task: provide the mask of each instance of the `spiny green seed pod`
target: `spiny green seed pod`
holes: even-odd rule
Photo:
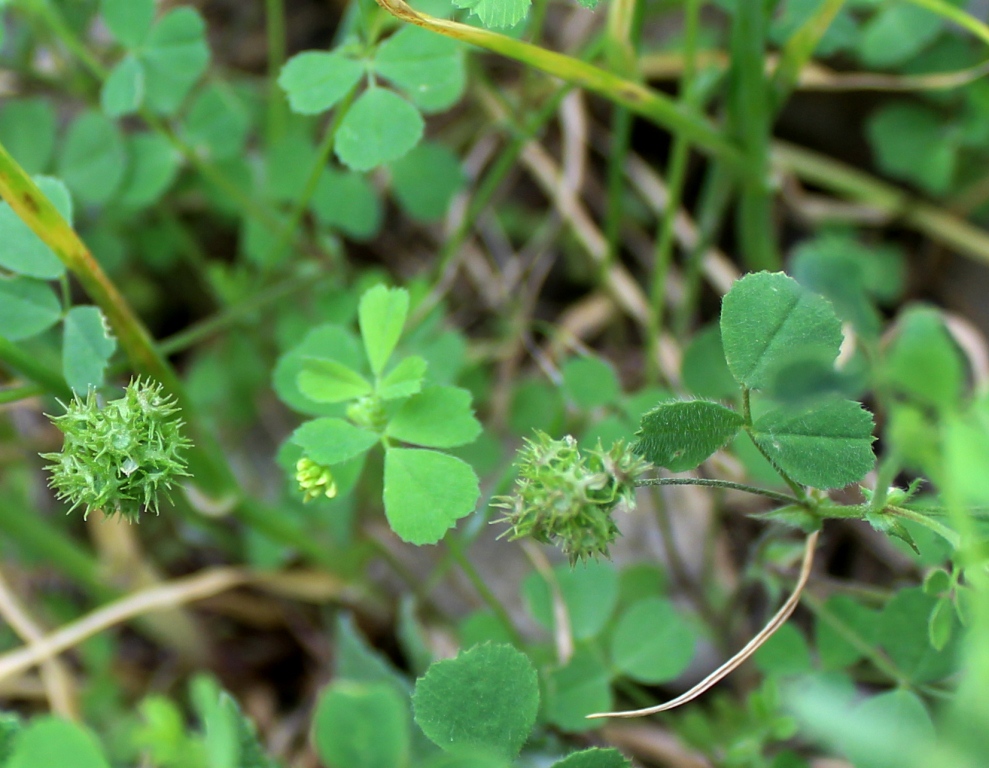
[[[134,379],[126,388],[123,397],[109,402],[101,409],[96,395],[91,389],[84,400],[76,395],[62,416],[49,417],[64,435],[62,452],[40,454],[53,463],[45,467],[51,474],[49,483],[60,499],[71,502],[70,512],[81,505],[85,508],[85,516],[97,508],[109,516],[119,513],[131,521],[137,521],[145,509],[158,514],[158,494],[167,493],[174,481],[188,475],[185,462],[180,455],[191,443],[179,433],[183,422],[176,417],[179,410],[173,398],[162,394],[162,385],[148,380]]]
[[[332,498],[337,495],[337,487],[330,468],[316,463],[307,457],[303,457],[296,463],[296,479],[300,489],[304,495],[303,502],[307,503],[321,496]]]
[[[512,528],[507,533],[512,540],[528,536],[543,543],[558,543],[572,564],[592,556],[608,555],[609,546],[620,532],[610,515],[621,501],[629,508],[634,508],[636,482],[651,466],[622,441],[616,442],[609,451],[604,451],[599,441],[596,449],[581,453],[573,436],[555,440],[537,430],[535,440],[526,440],[517,458],[518,476],[514,495],[496,497],[492,504],[508,511],[498,522],[508,523]]]

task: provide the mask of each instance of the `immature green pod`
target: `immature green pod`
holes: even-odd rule
[[[173,398],[163,394],[162,384],[137,378],[131,381],[121,398],[109,402],[101,409],[96,393],[90,390],[84,400],[77,395],[66,407],[65,415],[49,418],[64,435],[62,452],[40,454],[53,463],[45,467],[51,474],[49,484],[57,493],[58,498],[72,503],[69,512],[80,506],[85,507],[85,516],[97,508],[107,515],[120,514],[132,521],[139,520],[141,511],[150,510],[157,514],[159,492],[167,494],[174,481],[188,475],[182,453],[191,443],[179,432],[183,422],[177,416],[179,410]]]
[[[296,463],[296,479],[300,489],[304,495],[303,501],[308,502],[322,496],[333,499],[337,494],[337,487],[330,468],[319,464],[304,456]]]

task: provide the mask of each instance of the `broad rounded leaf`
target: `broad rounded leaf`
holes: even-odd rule
[[[452,106],[462,95],[467,81],[462,46],[456,40],[416,26],[408,24],[382,43],[375,56],[373,65],[376,72],[403,90],[415,104],[425,111],[438,111]]]
[[[383,496],[386,516],[393,531],[406,542],[419,545],[437,543],[458,520],[472,512],[480,495],[478,480],[471,466],[458,458],[434,451],[422,449],[390,448],[385,455]]]
[[[75,724],[50,716],[41,716],[32,720],[15,738],[13,751],[3,768],[67,768],[109,768],[109,764],[103,755],[97,741],[90,732]]]
[[[297,382],[300,392],[316,402],[325,403],[337,403],[357,398],[372,393],[372,385],[356,371],[336,361],[319,358],[307,358],[302,361],[302,371],[298,374]]]
[[[53,252],[5,202],[0,202],[0,241],[3,245],[0,249],[0,266],[17,274],[44,279],[56,279],[65,273],[64,265]],[[66,220],[71,224],[72,216],[71,198],[65,185],[57,179],[46,177],[33,178],[40,190]]]
[[[389,436],[408,443],[430,447],[445,448],[463,445],[474,441],[481,432],[482,426],[474,416],[471,406],[472,395],[468,390],[447,386],[432,386],[409,398],[389,422],[386,431]]]
[[[445,215],[456,192],[464,185],[465,177],[458,157],[447,146],[433,142],[425,141],[389,165],[393,192],[399,203],[408,215],[415,219],[426,222],[439,220]]]
[[[155,14],[155,0],[102,0],[101,7],[101,12],[103,19],[113,36],[123,45],[128,48],[135,48],[143,42],[151,28]]]
[[[481,749],[509,758],[516,757],[535,723],[539,702],[539,690],[537,674],[527,656],[510,645],[485,644],[461,653],[455,658],[434,663],[417,683],[413,697],[415,720],[430,739],[447,752],[457,752]]]
[[[130,209],[144,208],[158,201],[175,179],[179,170],[177,153],[166,137],[150,132],[131,133],[125,138],[130,162],[116,201]]]
[[[400,158],[418,143],[423,133],[424,121],[418,110],[413,105],[393,91],[382,87],[372,87],[360,96],[344,117],[337,131],[335,151],[341,162],[354,170],[365,171]]]
[[[210,84],[200,91],[191,102],[183,123],[184,133],[193,149],[216,159],[222,159],[240,155],[244,148],[251,122],[248,110],[235,91],[228,86]]]
[[[733,439],[745,421],[741,415],[719,404],[701,400],[662,403],[642,417],[635,450],[650,462],[675,472],[685,471],[694,468]]]
[[[570,754],[565,758],[553,764],[552,768],[631,768],[631,763],[616,749],[591,748]]]
[[[878,166],[889,176],[915,184],[933,195],[945,195],[951,188],[959,165],[959,147],[954,136],[955,127],[946,122],[939,111],[911,101],[893,101],[884,104],[870,116],[866,126],[867,137]],[[929,149],[923,153],[916,152],[916,146],[924,146]]]
[[[612,662],[616,668],[636,680],[646,683],[660,683],[675,679],[687,669],[695,653],[695,634],[687,622],[670,601],[660,598],[646,598],[632,605],[619,619],[611,639],[610,650]]]
[[[322,173],[312,196],[310,206],[318,222],[339,231],[355,240],[366,240],[376,235],[381,226],[382,211],[375,188],[364,175],[351,172],[343,173],[326,168]]]
[[[566,665],[548,672],[545,681],[546,698],[544,716],[548,722],[565,731],[582,732],[600,728],[605,722],[597,719],[587,719],[587,715],[597,712],[610,711],[613,707],[612,688],[611,684],[613,673],[593,648],[580,646]]]
[[[115,124],[105,116],[96,112],[88,112],[79,116],[71,125],[64,140],[59,161],[59,174],[73,193],[82,201],[93,204],[103,204],[114,194],[124,177],[127,160],[123,136]]]
[[[832,400],[812,409],[781,407],[767,413],[755,421],[751,433],[753,439],[775,465],[798,483],[822,489],[841,487],[860,480],[871,470],[876,461],[872,448],[873,416],[857,402],[846,400]]]
[[[104,376],[107,363],[116,348],[116,340],[110,333],[108,327],[100,309],[93,306],[78,306],[72,308],[65,317],[62,359],[64,377],[71,388],[79,393],[86,393],[90,386],[99,387],[104,383]]]
[[[917,764],[917,755],[932,754],[936,743],[935,729],[925,705],[912,691],[901,689],[884,692],[868,699],[849,713],[850,725],[839,735],[838,742],[857,768],[900,768],[906,765]]]
[[[342,419],[330,417],[325,417],[308,421],[295,430],[290,438],[292,442],[302,447],[310,459],[321,465],[334,465],[355,457],[367,451],[379,440],[379,436],[370,431],[356,426]]]
[[[189,91],[206,69],[209,59],[209,49],[206,42],[204,21],[196,10],[187,6],[181,6],[170,11],[153,27],[139,53],[141,61],[145,69],[145,102],[154,111],[168,115],[173,114],[180,107]]]
[[[278,84],[286,92],[292,111],[302,114],[318,114],[331,108],[345,96],[359,81],[364,73],[364,68],[361,63],[337,53],[329,52],[306,51],[291,58],[283,67],[279,75]]]
[[[349,367],[359,367],[363,360],[363,352],[359,341],[353,333],[341,326],[333,324],[324,324],[311,329],[299,342],[280,357],[273,372],[273,386],[280,399],[294,410],[309,415],[340,415],[343,410],[342,406],[315,401],[301,392],[298,385],[298,376],[303,371],[306,360],[316,358],[332,359]]]
[[[928,632],[928,622],[932,611],[937,604],[938,598],[927,595],[919,587],[900,590],[884,607],[879,621],[877,640],[897,668],[913,683],[923,683],[942,679],[956,670],[958,666],[958,652],[957,634],[941,649],[932,648]]]
[[[590,560],[576,569],[562,564],[553,568],[553,576],[566,609],[572,636],[578,642],[599,636],[608,625],[618,601],[619,579],[615,566],[607,561]],[[542,575],[534,571],[523,582],[523,593],[530,612],[539,624],[551,632],[560,631],[556,624],[551,588]]]
[[[372,371],[377,377],[383,371],[402,333],[409,307],[409,293],[404,289],[392,288],[379,284],[366,291],[361,298],[358,312],[361,335]]]
[[[27,277],[15,277],[13,278],[0,278],[0,335],[14,341],[34,336],[54,325],[60,319],[62,308],[58,297],[47,283]]]
[[[144,68],[140,61],[133,55],[129,54],[114,66],[102,87],[100,96],[101,108],[106,115],[116,118],[134,113],[139,108],[144,96]]]
[[[939,15],[929,10],[907,3],[893,3],[880,8],[863,28],[858,47],[859,54],[865,64],[875,68],[895,66],[909,61],[937,38],[942,31],[942,20]]]
[[[407,705],[391,685],[384,683],[367,684],[340,679],[327,687],[320,696],[313,719],[313,738],[318,754],[324,765],[351,768],[392,768],[408,764],[410,739]]]
[[[613,367],[604,360],[592,357],[581,357],[568,360],[561,370],[564,390],[573,401],[581,408],[592,408],[615,403],[622,394],[621,385]]]
[[[880,372],[882,380],[898,392],[926,406],[944,410],[953,409],[958,405],[965,383],[966,365],[960,349],[948,331],[939,312],[929,307],[915,307],[905,311],[896,323],[896,333],[886,350]]]
[[[763,388],[772,384],[774,375],[796,354],[831,360],[836,359],[842,340],[841,325],[829,302],[822,297],[812,293],[784,274],[761,272],[747,275],[736,282],[724,298],[720,321],[723,345],[728,367],[737,382],[748,388]]]

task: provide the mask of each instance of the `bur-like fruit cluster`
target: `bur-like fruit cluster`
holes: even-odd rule
[[[634,509],[636,482],[651,466],[620,440],[605,452],[599,442],[596,449],[582,452],[571,435],[557,441],[537,430],[535,440],[526,440],[517,457],[518,477],[513,495],[495,497],[493,505],[506,510],[504,517],[498,520],[512,526],[507,533],[512,540],[528,536],[542,543],[556,543],[569,558],[571,565],[593,556],[608,555],[610,545],[620,533],[611,515],[620,503]]]
[[[119,514],[132,521],[138,521],[142,511],[149,510],[157,514],[159,493],[167,495],[174,481],[188,475],[182,453],[191,443],[179,432],[183,423],[177,416],[179,409],[173,398],[163,394],[161,384],[135,378],[126,388],[123,397],[109,402],[101,409],[96,393],[91,389],[84,400],[77,396],[66,406],[66,414],[50,419],[64,435],[62,452],[40,454],[53,463],[45,467],[51,474],[49,483],[60,499],[71,503],[70,511],[82,506],[86,515],[97,509],[109,516]]]

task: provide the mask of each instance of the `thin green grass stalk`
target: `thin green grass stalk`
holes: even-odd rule
[[[281,70],[286,60],[286,26],[284,0],[265,0],[265,19],[268,59],[268,106],[266,114],[266,140],[270,144],[278,140],[283,134],[287,120],[287,104],[277,81]]]
[[[28,353],[20,347],[4,337],[0,336],[0,362],[10,369],[17,372],[29,380],[42,387],[45,391],[64,401],[71,400],[72,392],[60,373],[55,371],[39,359],[37,355]]]
[[[989,44],[989,26],[964,10],[949,3],[944,0],[906,0],[913,4],[931,11],[956,24],[970,31],[984,42]]]
[[[468,579],[483,601],[494,614],[502,626],[516,645],[523,646],[523,640],[515,626],[507,610],[487,584],[474,565],[461,548],[459,540],[454,536],[445,539],[448,550],[461,570]]]
[[[660,340],[664,318],[666,283],[673,252],[676,218],[680,208],[690,153],[690,144],[684,133],[675,136],[667,173],[667,201],[657,231],[650,295],[650,312],[647,329],[647,377],[650,383],[656,383],[660,377],[659,354]],[[688,0],[685,9],[684,69],[679,90],[681,103],[688,109],[696,109],[698,105],[692,96],[696,71],[696,58],[701,0]]]
[[[772,112],[777,113],[791,92],[798,84],[801,71],[810,60],[818,44],[835,18],[844,6],[846,0],[825,0],[786,42],[772,79]]]
[[[2,389],[0,389],[0,405],[6,405],[20,402],[46,394],[45,388],[36,384],[31,385],[18,386]]]
[[[670,98],[656,91],[571,56],[555,52],[487,30],[448,20],[436,18],[413,10],[404,0],[376,0],[380,5],[396,17],[438,33],[499,54],[608,99],[675,133],[684,133],[699,150],[719,158],[732,165],[745,175],[751,174],[752,168],[734,144],[706,119],[684,110]]]
[[[770,270],[779,268],[780,260],[776,247],[772,218],[773,198],[768,185],[768,165],[771,118],[769,95],[765,73],[765,40],[766,14],[763,2],[742,2],[737,5],[732,26],[728,102],[732,128],[736,138],[743,148],[748,172],[742,185],[738,216],[740,249],[743,261],[750,270]]]

